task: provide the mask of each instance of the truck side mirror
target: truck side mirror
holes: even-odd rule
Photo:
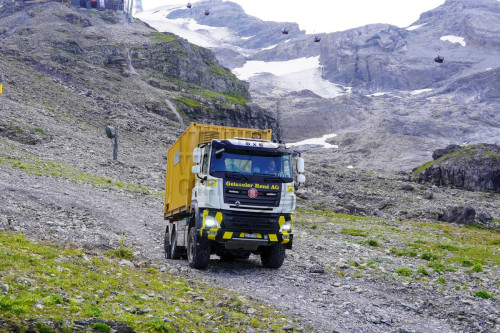
[[[193,162],[196,164],[200,164],[201,162],[201,156],[202,158],[201,149],[198,147],[193,150]]]
[[[298,174],[297,177],[297,182],[300,183],[304,183],[306,179],[304,175],[302,174]]]
[[[300,156],[297,160],[297,172],[299,173],[303,173],[304,171],[304,159],[301,157]]]
[[[193,166],[191,170],[193,174],[199,174],[201,171],[201,166],[198,164],[197,164]]]

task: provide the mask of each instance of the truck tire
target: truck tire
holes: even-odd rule
[[[171,259],[173,259],[177,260],[181,259],[182,252],[180,248],[177,245],[177,232],[174,228],[174,231],[170,240],[171,242]]]
[[[275,244],[264,249],[261,255],[261,259],[262,265],[266,268],[280,268],[284,262],[285,256],[285,247],[281,244]]]
[[[192,227],[189,232],[188,242],[187,247],[187,254],[188,258],[189,266],[196,269],[206,269],[208,266],[210,258],[210,245],[208,241],[200,237],[195,227]]]
[[[164,240],[164,246],[165,258],[167,259],[171,259],[172,257],[171,244],[170,239],[170,235],[168,229],[167,229],[165,233]]]

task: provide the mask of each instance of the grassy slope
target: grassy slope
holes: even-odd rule
[[[452,280],[460,274],[475,274],[485,272],[497,272],[500,265],[500,231],[482,229],[475,226],[459,227],[444,223],[432,223],[409,221],[390,221],[379,219],[337,214],[327,210],[319,211],[300,209],[296,221],[302,227],[308,228],[319,237],[331,237],[336,234],[346,241],[369,247],[376,247],[392,256],[406,258],[408,262],[415,263],[420,262],[418,269],[404,272],[400,274],[395,267],[390,268],[392,276],[404,275],[406,280],[411,281],[430,282],[434,281],[443,282],[444,276]],[[361,277],[365,274],[377,274],[378,266],[385,260],[375,257],[360,263],[354,277]],[[496,276],[496,283],[500,285],[500,279]]]
[[[221,332],[227,331],[234,332],[245,331],[249,327],[271,329],[279,331],[286,321],[277,311],[244,297],[238,296],[206,284],[189,282],[175,277],[154,267],[133,268],[119,265],[119,260],[101,256],[88,256],[78,250],[58,248],[51,244],[37,243],[28,240],[22,235],[5,232],[0,232],[0,304],[0,317],[13,323],[26,326],[31,319],[35,319],[39,327],[45,327],[45,332],[50,332],[46,321],[58,323],[70,331],[73,321],[82,318],[97,318],[125,323],[139,332],[213,331],[217,329]],[[95,330],[106,331],[106,324],[94,325]]]

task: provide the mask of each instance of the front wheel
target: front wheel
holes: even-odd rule
[[[209,263],[210,257],[210,245],[208,240],[201,238],[197,232],[196,228],[194,227],[189,230],[188,245],[188,258],[189,266],[193,268],[199,269],[203,269],[207,268]]]
[[[263,266],[267,268],[280,268],[284,262],[285,256],[285,249],[284,245],[280,244],[275,244],[264,249],[261,255],[261,261]]]

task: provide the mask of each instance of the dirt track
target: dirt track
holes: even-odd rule
[[[391,275],[394,267],[417,265],[420,259],[396,257],[383,248],[374,248],[353,243],[345,236],[335,232],[338,226],[327,223],[327,219],[303,214],[306,223],[322,223],[323,228],[313,229],[296,224],[294,249],[288,252],[284,266],[278,270],[263,269],[257,256],[251,256],[248,261],[221,262],[214,256],[207,271],[197,271],[189,268],[186,261],[163,260],[162,246],[164,222],[161,217],[162,201],[158,196],[137,194],[125,191],[82,186],[57,178],[33,176],[20,170],[0,166],[0,228],[17,230],[36,239],[51,239],[61,243],[70,243],[92,252],[116,247],[124,235],[127,245],[133,243],[135,253],[140,260],[150,259],[160,266],[164,265],[167,271],[186,278],[204,281],[260,300],[286,312],[299,321],[289,327],[320,332],[499,332],[498,314],[500,307],[497,298],[486,300],[475,298],[464,292],[442,287],[435,283],[406,282]],[[360,278],[353,278],[352,271],[367,258],[379,258],[381,271],[368,269]],[[490,281],[490,289],[494,284],[496,270],[481,276],[482,280]]]

